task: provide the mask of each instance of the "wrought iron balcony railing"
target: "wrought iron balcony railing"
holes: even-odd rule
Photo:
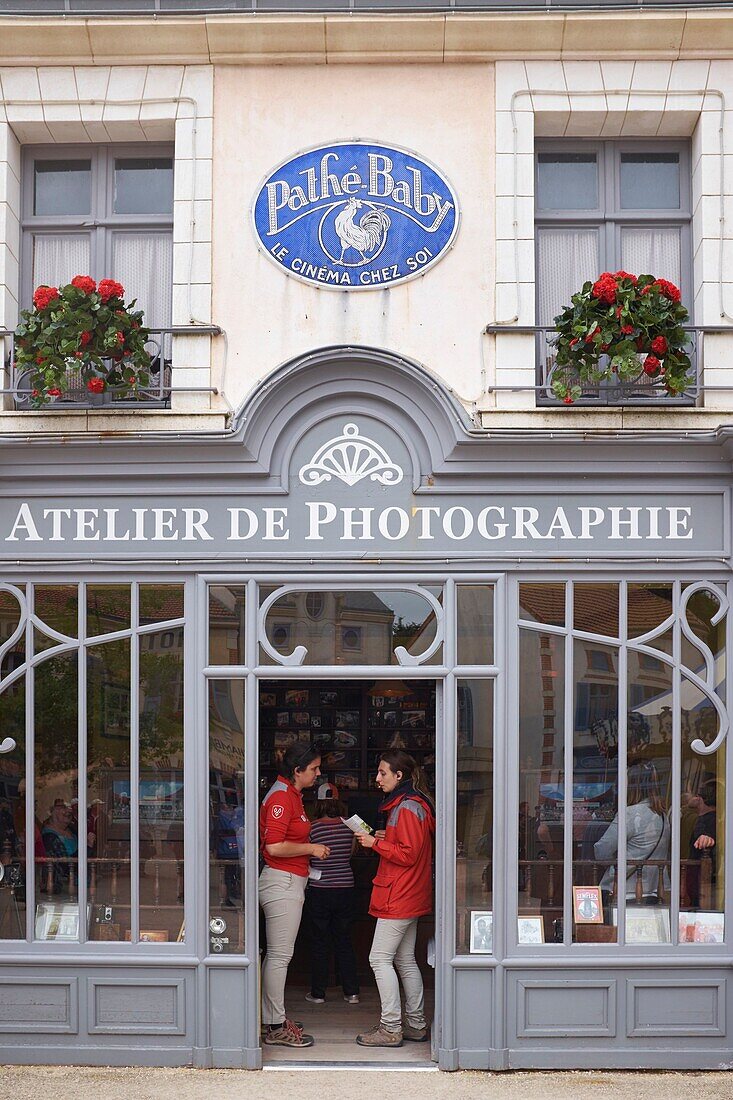
[[[78,367],[71,361],[67,373],[67,390],[42,408],[44,412],[61,412],[102,406],[109,409],[169,408],[172,393],[201,393],[218,394],[218,390],[213,387],[172,386],[172,362],[171,358],[172,336],[219,336],[222,332],[220,327],[213,325],[190,325],[150,329],[150,338],[147,347],[151,355],[150,378],[149,384],[131,393],[119,387],[110,387],[100,394],[88,393]],[[4,383],[0,390],[0,395],[12,398],[14,408],[19,411],[33,409],[31,394],[33,387],[28,369],[16,367],[14,356],[13,339],[14,333],[10,330],[0,330],[0,340],[4,341],[6,348],[4,359]]]
[[[693,406],[700,403],[706,393],[717,391],[730,391],[733,399],[733,381],[730,385],[708,384],[705,380],[705,338],[710,336],[733,335],[733,327],[696,326],[684,328],[688,336],[687,352],[691,360],[690,383],[683,393],[672,396],[667,393],[662,383],[644,374],[640,360],[638,376],[631,380],[596,385],[581,383],[583,396],[574,402],[574,406],[597,407],[617,406],[662,407]],[[557,332],[553,327],[488,325],[485,330],[486,334],[494,336],[534,336],[535,385],[512,384],[506,385],[497,382],[486,387],[488,393],[515,392],[534,392],[537,406],[559,406],[563,404],[552,392],[553,375],[556,368],[554,341]],[[500,378],[502,366],[501,350],[497,350],[497,373]],[[516,368],[516,360],[512,360],[512,367]]]

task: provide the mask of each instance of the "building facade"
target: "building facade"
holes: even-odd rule
[[[374,808],[367,784],[380,747],[406,747],[422,765],[438,808],[434,950],[432,1057],[441,1068],[723,1067],[731,1063],[733,871],[727,845],[733,374],[733,14],[726,4],[462,4],[195,5],[36,4],[2,4],[0,47],[0,323],[6,358],[0,417],[0,987],[0,1059],[11,1062],[260,1067],[257,807],[285,746],[306,736],[324,748],[323,768],[359,812]],[[649,329],[634,328],[633,365],[574,378],[566,402],[553,318],[604,271],[654,276],[681,290],[687,381],[671,391],[659,369],[644,371]],[[91,385],[84,340],[68,346],[61,391],[51,394],[13,336],[39,285],[61,288],[78,275],[117,280],[144,311],[152,363],[145,383]],[[607,340],[580,317],[574,343]],[[624,291],[616,287],[607,326],[623,321]]]

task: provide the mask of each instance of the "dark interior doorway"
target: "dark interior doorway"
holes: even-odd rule
[[[281,681],[261,681],[259,701],[259,772],[262,797],[278,776],[278,767],[285,749],[295,740],[308,740],[321,749],[322,782],[334,783],[350,814],[357,814],[376,828],[382,795],[374,783],[380,750],[399,747],[413,756],[420,767],[426,792],[435,797],[436,681],[313,680]],[[305,1000],[311,984],[310,948],[311,932],[306,907],[288,973],[286,1009],[289,1016],[300,1021],[316,1041],[313,1047],[293,1051],[282,1047],[263,1047],[264,1064],[283,1061],[310,1063],[429,1063],[431,1044],[406,1043],[396,1050],[368,1049],[355,1044],[355,1036],[379,1021],[379,998],[368,959],[375,923],[368,913],[371,887],[378,860],[372,853],[358,849],[352,860],[355,883],[355,913],[352,929],[361,989],[359,1005],[345,1004],[334,957],[331,961],[330,980],[324,1004],[313,1005]],[[424,980],[427,1017],[433,1019],[434,970],[427,960],[434,929],[433,916],[420,918],[416,954]],[[317,788],[304,792],[305,811],[313,818]],[[261,921],[261,944],[264,948],[264,925]]]

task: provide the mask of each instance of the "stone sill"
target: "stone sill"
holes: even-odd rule
[[[691,431],[716,429],[722,425],[733,424],[733,410],[721,410],[698,408],[656,409],[608,409],[601,410],[579,407],[558,409],[537,409],[533,410],[511,409],[502,410],[498,409],[478,410],[477,415],[480,425],[485,428],[532,428],[617,430],[621,429]]]
[[[101,408],[59,413],[30,410],[21,412],[13,411],[0,411],[0,435],[7,433],[31,436],[38,434],[103,433],[123,436],[151,432],[200,432],[223,431],[227,426],[228,415],[221,411],[211,411],[192,413],[184,413],[173,410],[136,410],[112,412],[108,409]]]
[[[696,10],[694,2],[684,10],[629,11],[490,13],[267,14],[246,12],[224,15],[158,15],[85,17],[71,16],[0,16],[0,64],[32,65],[63,64],[136,64],[211,64],[439,62],[470,62],[535,57],[634,59],[724,58],[733,56],[733,17],[726,9]]]

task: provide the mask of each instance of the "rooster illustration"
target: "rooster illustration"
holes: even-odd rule
[[[351,247],[361,254],[362,262],[368,262],[365,253],[376,249],[392,223],[385,211],[371,208],[362,216],[357,224],[355,220],[356,213],[364,204],[352,196],[335,219],[335,230],[341,242],[341,256],[336,263],[343,264],[345,251]]]

